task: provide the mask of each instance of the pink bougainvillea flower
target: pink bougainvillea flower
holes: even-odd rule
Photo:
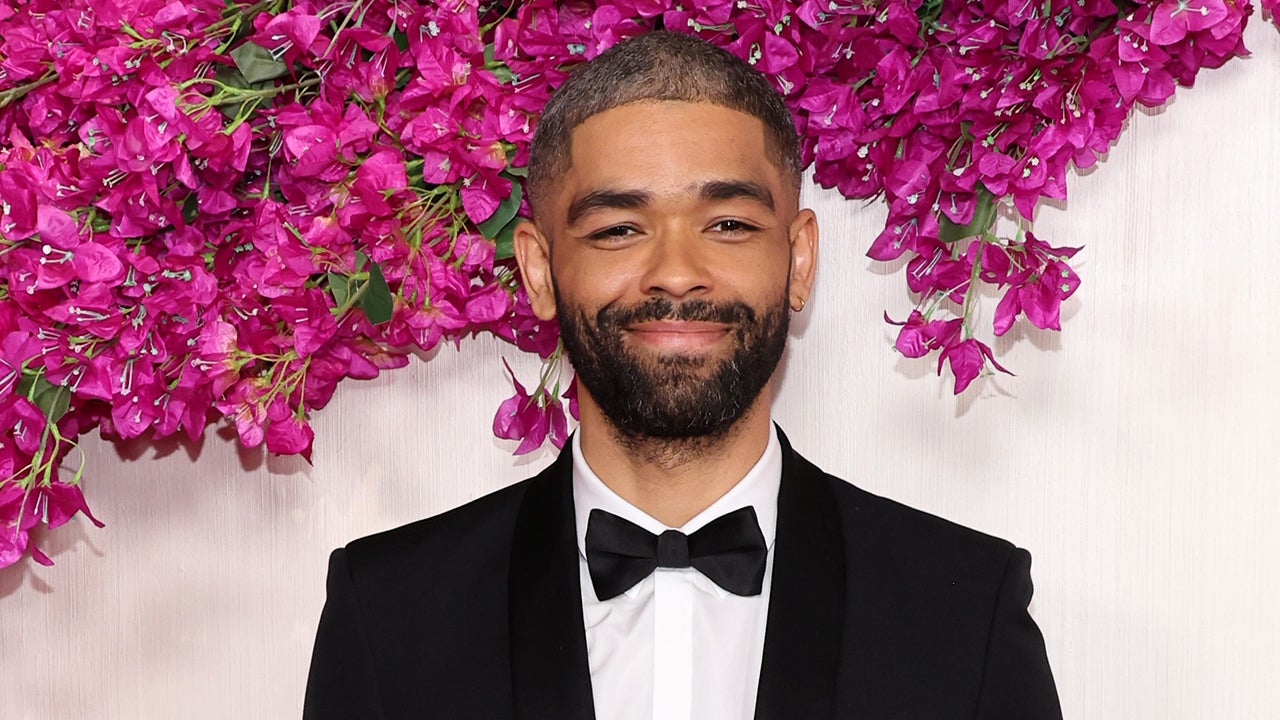
[[[265,411],[268,421],[265,428],[265,443],[268,451],[281,454],[302,454],[306,460],[310,461],[310,450],[314,437],[314,433],[304,414],[299,410],[292,409],[282,395],[277,395]]]
[[[282,47],[287,43],[290,47],[290,53],[281,55],[291,61],[309,50],[320,31],[323,22],[320,18],[301,7],[294,7],[270,19],[254,39],[263,47],[276,48]]]
[[[337,159],[338,149],[337,135],[333,129],[320,125],[307,125],[290,129],[284,136],[285,157],[293,164],[292,170],[298,177],[307,178],[331,174],[335,169],[334,163]]]
[[[90,511],[80,486],[59,481],[54,481],[47,485],[37,486],[34,491],[37,497],[36,506],[37,512],[41,513],[49,528],[56,528],[66,523],[77,513],[82,513],[98,528],[104,527],[104,523],[97,519]]]
[[[374,215],[383,216],[391,214],[392,210],[389,200],[408,185],[404,162],[400,154],[389,150],[382,149],[372,153],[362,161],[356,170],[352,193],[362,203],[365,210]]]
[[[37,224],[38,201],[33,182],[24,174],[10,168],[0,170],[0,235],[11,240],[23,239],[35,231]]]
[[[0,568],[17,562],[26,552],[29,542],[29,531],[38,521],[34,511],[34,497],[17,482],[0,483]],[[42,564],[51,564],[43,554],[33,548],[32,557]]]
[[[941,375],[944,362],[948,362],[955,380],[954,394],[960,394],[977,378],[987,363],[991,364],[994,368],[1006,374],[1013,374],[996,362],[990,347],[974,338],[970,338],[957,342],[942,350],[938,362],[938,374]]]
[[[232,388],[215,406],[223,413],[230,416],[234,423],[241,442],[247,447],[255,447],[263,441],[267,419],[266,409],[260,403],[263,392],[262,384],[257,378],[248,378],[238,382]]]
[[[563,447],[567,434],[567,424],[561,399],[551,397],[545,388],[539,388],[536,395],[531,396],[515,377],[514,373],[504,359],[504,364],[512,380],[516,393],[502,403],[494,417],[493,432],[497,437],[521,441],[514,454],[525,454],[540,447],[548,437],[557,448]]]
[[[1223,21],[1230,14],[1223,0],[1167,0],[1156,5],[1151,14],[1150,33],[1150,41],[1160,45],[1171,45],[1180,41],[1190,32],[1195,32],[1209,28]]]
[[[17,330],[6,334],[0,341],[0,396],[7,395],[12,392],[21,378],[23,365],[38,356],[42,349],[42,343],[28,332]]]
[[[499,204],[511,194],[512,185],[509,180],[499,175],[495,175],[491,177],[481,177],[476,180],[464,183],[460,193],[464,209],[471,220],[476,223],[480,223],[492,216]]]
[[[939,320],[928,320],[917,310],[913,310],[907,320],[902,322],[895,322],[886,314],[884,320],[890,324],[902,326],[894,347],[906,357],[913,358],[922,357],[933,351],[953,344],[960,333],[961,319]]]
[[[332,304],[329,295],[318,287],[303,291],[298,291],[275,298],[271,301],[271,308],[287,323],[292,335],[292,344],[299,357],[308,357],[316,352],[337,334],[338,327],[332,313]]]
[[[490,285],[473,294],[468,298],[464,307],[464,315],[470,323],[480,326],[495,322],[506,315],[509,311],[513,300],[507,290],[497,285]]]

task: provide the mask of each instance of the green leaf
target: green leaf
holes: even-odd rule
[[[199,213],[198,206],[198,195],[192,191],[184,200],[182,208],[182,215],[186,223],[193,223],[197,218]]]
[[[256,83],[281,77],[287,74],[288,70],[286,65],[273,57],[271,51],[253,42],[246,42],[231,51],[230,54],[240,72],[249,83]]]
[[[505,64],[497,63],[489,70],[500,83],[507,84],[513,84],[516,79],[516,75]]]
[[[494,239],[495,247],[495,260],[504,260],[514,257],[514,248],[513,237],[514,229],[520,221],[518,218],[514,218],[499,231]]]
[[[220,65],[216,67],[215,76],[215,80],[225,85],[236,88],[243,89],[248,89],[250,85],[249,82],[239,70],[233,67],[225,65]]]
[[[63,386],[51,386],[47,391],[37,394],[35,403],[44,413],[49,422],[55,423],[68,411],[70,399],[70,388]]]
[[[70,389],[64,386],[51,384],[42,374],[37,375],[24,373],[20,378],[17,384],[17,389],[19,394],[26,397],[44,413],[49,423],[56,423],[68,409],[70,398]]]
[[[397,47],[402,52],[409,52],[409,39],[407,33],[397,27],[392,33],[392,37]]]
[[[484,54],[485,68],[492,72],[496,79],[505,84],[513,83],[516,78],[515,74],[504,63],[495,60],[495,49],[493,43],[488,43],[484,49]]]
[[[522,182],[517,178],[512,178],[512,186],[510,195],[502,201],[491,217],[480,223],[477,226],[483,236],[489,239],[495,239],[497,235],[517,214],[523,195]]]
[[[338,308],[342,308],[348,302],[351,292],[351,285],[350,278],[344,275],[334,272],[329,272],[327,275],[329,290],[334,299],[335,303]]]
[[[361,272],[367,265],[369,261],[369,257],[362,251],[357,250],[355,253],[355,263],[354,272],[357,273]]]
[[[371,323],[378,324],[391,320],[393,309],[393,300],[387,283],[379,265],[375,262],[370,265],[369,272],[369,278],[359,301],[360,306]]]
[[[938,238],[941,242],[950,243],[978,235],[991,229],[995,221],[997,208],[995,196],[983,186],[979,184],[976,196],[974,213],[970,222],[964,225],[960,225],[950,220],[944,214],[939,214],[939,231]]]

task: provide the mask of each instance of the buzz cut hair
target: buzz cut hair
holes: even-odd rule
[[[660,29],[624,40],[575,70],[551,96],[540,116],[529,153],[527,187],[535,222],[545,210],[549,192],[569,169],[572,131],[593,116],[618,107],[638,102],[673,101],[709,103],[753,116],[763,122],[768,158],[799,191],[802,174],[799,141],[793,116],[765,76],[735,55],[698,37]]]

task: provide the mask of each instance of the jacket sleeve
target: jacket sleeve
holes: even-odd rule
[[[1042,635],[1028,611],[1033,589],[1030,573],[1031,557],[1026,550],[1015,548],[1009,557],[994,610],[989,633],[982,682],[974,720],[1061,720],[1062,714]]]
[[[355,588],[349,571],[345,550],[337,549],[330,556],[327,584],[327,598],[320,620],[315,642],[304,702],[303,720],[380,720],[384,717],[378,696],[372,656]]]

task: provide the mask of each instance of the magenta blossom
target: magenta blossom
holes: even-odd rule
[[[938,360],[938,372],[940,376],[944,362],[949,364],[955,379],[954,394],[961,394],[989,363],[997,370],[1009,375],[1013,374],[996,362],[990,347],[974,338],[970,338],[954,344],[942,351]]]
[[[507,370],[511,377],[516,393],[501,404],[494,418],[493,431],[495,435],[502,438],[521,441],[514,454],[525,454],[539,448],[548,437],[556,448],[562,448],[567,437],[566,420],[561,399],[553,396],[545,387],[540,386],[534,395],[530,395],[519,381],[504,360]]]

